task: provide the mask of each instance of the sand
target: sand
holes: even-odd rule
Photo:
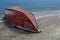
[[[51,11],[37,12],[32,12],[34,15],[36,19],[39,29],[41,29],[42,32],[38,33],[33,33],[25,32],[21,30],[17,29],[13,27],[8,27],[4,22],[0,22],[0,40],[60,40],[60,10],[56,10],[58,11]]]

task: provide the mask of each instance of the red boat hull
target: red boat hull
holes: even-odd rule
[[[29,12],[20,7],[12,7],[5,10],[5,15],[8,21],[15,25],[17,27],[21,28],[25,30],[28,30],[34,32],[38,32],[38,29],[36,21],[33,15]]]

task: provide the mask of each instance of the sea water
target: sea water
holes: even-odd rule
[[[2,13],[3,15],[5,8],[6,8],[14,6],[19,6],[31,12],[36,12],[40,11],[38,12],[42,11],[53,10],[60,10],[60,0],[0,0],[0,13]]]

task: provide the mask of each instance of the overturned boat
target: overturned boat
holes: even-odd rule
[[[5,16],[8,21],[15,26],[24,30],[30,31],[33,32],[39,32],[37,24],[35,19],[33,15],[29,12],[20,7],[18,7],[14,6],[14,7],[7,8],[5,11]]]

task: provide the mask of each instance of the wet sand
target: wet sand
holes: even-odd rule
[[[41,29],[42,32],[38,33],[33,33],[25,32],[21,30],[17,29],[13,27],[7,26],[4,22],[0,22],[0,40],[60,40],[60,10],[56,11],[52,11],[38,12],[32,12],[37,20],[37,22],[39,29]],[[37,18],[38,16],[38,20]],[[50,16],[49,17],[49,15],[50,15]],[[52,16],[51,17],[51,15],[52,15]],[[7,22],[7,24],[8,24],[8,23]]]

